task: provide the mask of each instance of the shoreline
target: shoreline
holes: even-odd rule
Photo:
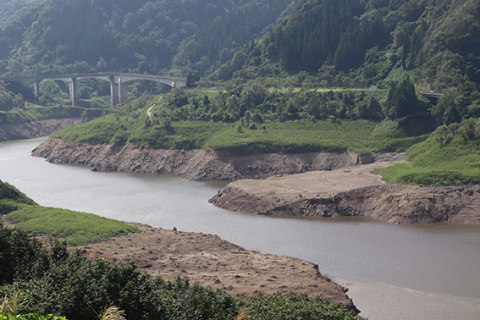
[[[277,292],[285,293],[290,292],[328,299],[346,306],[357,314],[360,312],[347,294],[348,289],[338,284],[320,273],[317,265],[297,258],[267,254],[246,250],[215,235],[211,235],[156,228],[143,224],[129,223],[140,228],[141,232],[114,237],[109,240],[82,246],[72,247],[68,250],[78,250],[82,254],[90,258],[99,258],[106,259],[116,262],[124,262],[132,260],[143,270],[153,276],[160,276],[166,280],[173,280],[178,276],[188,278],[191,282],[216,289],[221,289],[237,297],[253,298],[261,293],[269,296]]]
[[[405,159],[403,154],[382,154],[363,158],[368,164],[364,164],[360,155],[353,153],[327,153],[323,152],[299,154],[279,154],[235,155],[197,150],[172,150],[136,149],[132,145],[118,146],[111,144],[97,144],[66,142],[60,139],[49,138],[31,152],[35,156],[42,157],[52,163],[86,166],[95,171],[109,171],[143,173],[165,173],[196,181],[232,181],[208,201],[227,210],[259,215],[299,217],[331,217],[362,216],[389,223],[400,224],[443,222],[480,223],[480,185],[441,187],[425,187],[381,182],[380,176],[369,173],[375,168],[388,166],[393,161]]]
[[[346,285],[345,283],[342,285],[348,286],[348,282]],[[361,304],[359,304],[359,305],[361,309]],[[354,299],[356,298],[354,297],[353,297]],[[344,169],[347,170],[349,169]]]
[[[311,172],[302,174],[268,178],[264,180],[240,180],[232,182],[222,189],[209,201],[219,207],[229,210],[251,214],[275,216],[328,218],[333,217],[365,217],[384,222],[396,224],[410,224],[443,222],[466,223],[480,223],[480,185],[441,187],[423,187],[382,182],[379,175],[370,174],[371,169],[388,166],[388,161],[322,172]]]
[[[316,152],[292,154],[274,153],[252,154],[241,154],[222,152],[209,152],[202,150],[172,150],[143,148],[139,149],[131,145],[121,146],[110,144],[102,144],[67,142],[57,138],[49,138],[33,151],[34,156],[42,157],[52,163],[78,165],[89,167],[94,171],[111,171],[140,173],[173,174],[192,181],[232,181],[249,178],[262,179],[277,175],[283,175],[314,171],[332,170],[354,165],[362,161],[362,156],[352,152],[332,153],[324,152]],[[396,154],[380,156],[392,159],[402,157]],[[372,158],[365,157],[368,161]]]

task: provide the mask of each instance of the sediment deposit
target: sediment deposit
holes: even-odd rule
[[[369,173],[375,167],[387,165],[389,163],[377,163],[369,165],[359,166],[328,171],[273,177],[263,180],[241,180],[230,183],[209,201],[218,206],[230,210],[253,214],[279,216],[310,217],[334,217],[357,216],[367,217],[386,222],[398,224],[445,222],[480,223],[480,186],[423,187],[399,184],[386,184],[381,181],[380,176]]]

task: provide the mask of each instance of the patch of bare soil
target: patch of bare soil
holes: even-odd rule
[[[390,162],[376,162],[371,164],[348,167],[336,170],[311,172],[293,175],[277,176],[262,180],[239,180],[229,184],[209,201],[218,206],[229,210],[262,215],[324,217],[361,216],[373,218],[381,221],[400,224],[440,222],[480,223],[480,186],[432,187],[422,187],[398,184],[386,184],[381,181],[380,176],[369,173],[375,168],[389,166]]]
[[[374,175],[369,172],[375,168],[386,167],[392,163],[386,162],[376,162],[371,164],[354,166],[330,171],[314,171],[300,174],[286,175],[279,175],[261,180],[248,179],[235,181],[230,183],[220,191],[209,201],[216,205],[230,210],[256,214],[270,214],[277,209],[293,204],[304,199],[319,198],[330,198],[341,192],[345,192],[357,188],[383,184],[378,175]]]
[[[116,237],[104,242],[72,248],[91,258],[103,258],[120,262],[132,260],[141,268],[153,275],[158,275],[167,280],[174,280],[177,276],[190,278],[191,283],[198,283],[204,286],[222,289],[236,296],[247,297],[254,297],[261,292],[268,295],[278,292],[290,292],[305,293],[311,296],[319,296],[346,305],[351,309],[357,311],[352,301],[346,294],[347,290],[320,273],[317,266],[308,262],[293,258],[259,253],[245,250],[238,246],[223,240],[217,236],[153,228],[148,225],[138,225],[142,232]]]

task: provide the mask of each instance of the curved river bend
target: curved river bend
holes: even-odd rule
[[[119,220],[146,223],[155,227],[213,234],[250,250],[295,257],[319,264],[319,270],[350,289],[349,294],[364,316],[373,320],[388,319],[479,319],[480,309],[480,226],[441,224],[414,226],[397,226],[360,219],[333,219],[321,220],[276,218],[238,214],[214,207],[206,201],[213,196],[222,185],[217,183],[193,182],[169,176],[93,172],[85,168],[48,164],[44,159],[31,157],[29,152],[41,143],[43,139],[0,143],[0,179],[16,186],[41,205],[84,211]]]

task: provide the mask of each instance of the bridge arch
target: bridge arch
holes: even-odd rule
[[[140,80],[146,80],[158,82],[173,87],[186,87],[186,79],[177,77],[163,76],[145,74],[125,73],[89,73],[87,74],[65,75],[49,75],[25,77],[10,77],[0,78],[3,81],[34,81],[34,86],[35,96],[38,97],[40,93],[40,82],[45,79],[66,81],[70,81],[70,99],[72,103],[72,106],[78,105],[77,85],[77,81],[83,79],[98,79],[105,80],[110,82],[111,100],[111,106],[126,102],[128,98],[128,90],[127,86],[129,82]]]

